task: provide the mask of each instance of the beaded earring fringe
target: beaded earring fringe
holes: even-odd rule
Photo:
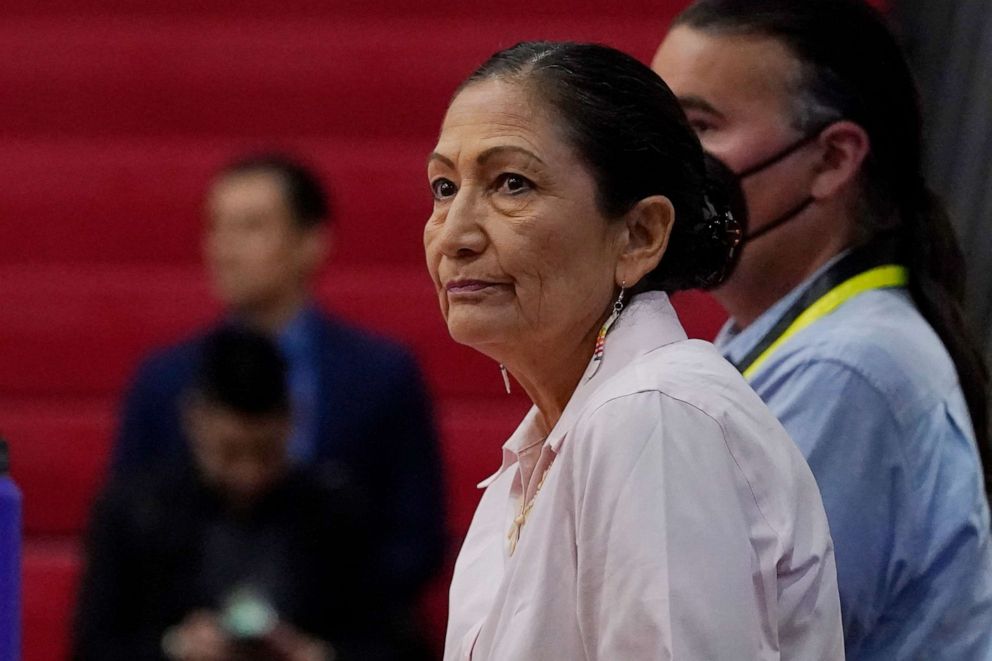
[[[605,349],[606,337],[610,329],[620,316],[624,306],[623,302],[625,291],[625,280],[621,286],[619,295],[613,306],[613,311],[601,328],[597,336],[593,357],[593,362],[598,362],[602,360]]]

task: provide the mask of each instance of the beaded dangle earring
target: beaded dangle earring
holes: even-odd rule
[[[625,279],[621,285],[620,291],[617,299],[614,303],[612,312],[601,328],[597,336],[593,358],[593,362],[598,364],[602,361],[605,349],[606,336],[619,317],[623,309],[624,305],[625,285]]]

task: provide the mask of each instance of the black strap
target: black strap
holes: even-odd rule
[[[787,222],[795,218],[809,207],[815,200],[814,196],[809,196],[801,202],[778,218],[768,223],[754,231],[745,235],[744,240],[749,242],[754,240],[783,225]]]
[[[742,180],[754,174],[770,167],[778,163],[819,138],[820,134],[828,124],[823,127],[809,133],[788,146],[738,173],[737,177]]]

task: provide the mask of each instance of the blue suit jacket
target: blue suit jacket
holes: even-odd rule
[[[408,605],[441,564],[445,545],[442,481],[437,438],[425,385],[413,357],[398,344],[368,334],[316,311],[312,340],[319,349],[318,404],[315,463],[346,469],[369,499],[374,519],[367,524],[377,537],[379,578],[397,606]],[[181,398],[195,377],[206,332],[152,355],[142,363],[126,396],[113,459],[112,474],[132,473],[152,464],[189,456],[181,418]]]

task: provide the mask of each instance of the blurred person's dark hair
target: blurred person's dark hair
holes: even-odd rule
[[[285,361],[273,341],[264,334],[249,329],[230,326],[224,326],[208,335],[203,346],[202,362],[191,392],[193,397],[207,404],[222,407],[237,413],[251,416],[288,415],[290,408]]]
[[[279,152],[260,152],[239,157],[226,165],[219,171],[217,178],[245,174],[268,173],[277,177],[281,182],[285,192],[287,205],[294,219],[303,230],[331,221],[331,207],[328,193],[314,170],[295,158]]]
[[[894,242],[897,259],[910,270],[909,290],[918,309],[939,336],[951,356],[967,402],[986,475],[987,488],[992,485],[988,410],[989,376],[981,351],[968,329],[963,312],[966,281],[965,259],[945,208],[927,184],[923,172],[922,116],[917,88],[903,52],[881,14],[861,0],[698,0],[676,18],[674,23],[709,33],[769,37],[786,46],[802,66],[793,94],[793,123],[803,134],[840,119],[856,122],[868,133],[871,148],[862,169],[863,206],[858,211],[862,243]]]

